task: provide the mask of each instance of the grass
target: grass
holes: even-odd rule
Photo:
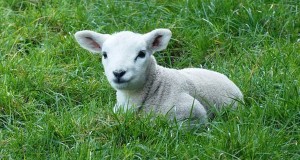
[[[50,1],[38,0],[13,0],[0,2],[0,36],[0,159],[175,159],[300,159],[300,83],[300,19],[299,2],[293,1],[267,0],[263,1],[237,0],[223,1],[219,0],[185,1],[138,1],[54,0]],[[236,110],[223,110],[206,127],[194,129],[186,129],[174,124],[169,124],[164,117],[153,120],[148,116],[134,113],[114,114],[112,108],[116,100],[114,91],[107,82],[98,56],[87,53],[75,41],[73,35],[78,30],[88,29],[104,33],[111,33],[122,30],[130,30],[143,33],[150,31],[155,28],[170,28],[174,34],[167,50],[156,54],[159,64],[172,68],[195,67],[204,67],[226,74],[240,87],[245,96],[245,104]]]

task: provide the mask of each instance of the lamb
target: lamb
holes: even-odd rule
[[[116,90],[117,102],[114,108],[115,113],[120,110],[126,111],[131,110],[146,113],[154,113],[157,115],[166,115],[171,119],[175,119],[179,121],[183,121],[187,119],[191,119],[198,120],[205,123],[213,109],[219,109],[225,106],[236,106],[238,101],[243,101],[243,95],[238,87],[224,75],[220,73],[204,69],[196,68],[188,68],[179,70],[167,68],[158,65],[153,55],[155,52],[163,50],[167,47],[172,34],[169,29],[157,29],[145,34],[134,33],[129,31],[124,31],[112,34],[102,34],[87,30],[79,31],[75,33],[75,38],[82,48],[94,53],[101,53],[105,74],[111,86]]]

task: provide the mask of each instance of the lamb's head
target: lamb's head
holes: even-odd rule
[[[166,48],[171,37],[171,31],[167,29],[157,29],[145,34],[140,34],[127,31],[116,33],[111,35],[107,34],[102,34],[91,31],[86,30],[78,32],[74,35],[80,46],[94,53],[101,53],[102,57],[102,64],[103,64],[106,76],[109,82],[115,89],[122,90],[133,90],[141,88],[145,82],[147,74],[147,69],[149,68],[151,56],[154,52],[162,50]]]

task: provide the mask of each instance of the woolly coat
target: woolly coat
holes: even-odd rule
[[[236,106],[236,100],[242,100],[243,96],[238,87],[224,75],[217,72],[204,69],[188,68],[180,70],[167,68],[157,65],[155,58],[152,55],[147,70],[147,75],[145,83],[142,88],[135,90],[117,90],[117,103],[114,110],[117,110],[121,108],[128,109],[128,108],[145,112],[152,112],[158,114],[169,115],[170,118],[175,118],[178,120],[183,120],[188,118],[199,119],[202,121],[206,121],[207,115],[214,106],[217,109],[227,105],[231,105]]]

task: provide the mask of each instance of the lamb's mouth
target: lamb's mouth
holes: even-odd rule
[[[113,82],[117,84],[122,84],[127,83],[131,80],[118,79],[114,79]]]

